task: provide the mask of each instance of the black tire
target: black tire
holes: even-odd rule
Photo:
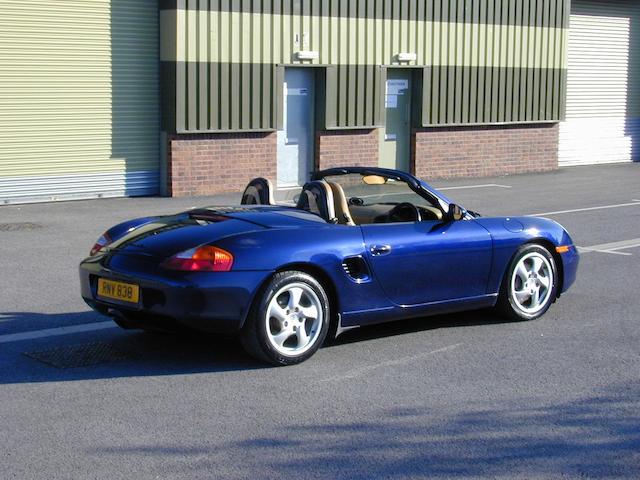
[[[324,342],[330,325],[330,305],[326,292],[320,283],[309,274],[298,271],[286,271],[277,273],[273,277],[257,296],[251,308],[244,326],[240,334],[240,340],[246,352],[258,360],[278,366],[286,366],[300,363],[311,357]],[[279,349],[274,346],[273,338],[275,334],[270,331],[274,319],[267,317],[267,310],[276,296],[279,298],[274,300],[279,303],[282,295],[288,295],[286,291],[280,293],[289,286],[296,289],[298,285],[306,289],[305,295],[317,302],[318,322],[303,320],[305,325],[312,324],[310,328],[315,327],[308,332],[311,339],[302,352],[298,354],[293,351],[289,352],[281,351],[287,348],[284,344]],[[297,338],[293,332],[290,338]]]
[[[554,257],[545,247],[539,244],[525,244],[520,247],[509,264],[502,281],[496,308],[498,313],[509,320],[519,321],[532,320],[540,317],[548,310],[557,297],[558,279],[558,271]],[[522,283],[522,276],[518,275],[519,280],[514,277],[514,273],[524,258],[524,265],[529,264],[529,259],[542,257],[546,260],[546,264],[543,260],[543,268],[551,272],[551,278],[547,280],[550,286],[546,288],[539,282],[547,277],[541,275],[527,280],[531,283],[531,291],[526,288],[528,284]],[[536,287],[543,290],[544,300],[534,307],[533,294],[530,299],[519,302],[515,291],[523,292],[536,291]],[[541,298],[541,294],[536,298]]]

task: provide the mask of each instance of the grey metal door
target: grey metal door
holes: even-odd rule
[[[314,85],[314,73],[312,69],[306,68],[287,68],[285,72],[284,89],[283,130],[278,131],[278,150],[277,181],[278,187],[290,187],[302,185],[309,180],[309,176],[313,165],[315,132],[314,119],[314,106],[315,102]]]
[[[381,129],[380,150],[380,159],[379,163],[381,167],[397,169],[405,171],[409,171],[410,157],[411,99],[411,71],[406,69],[389,69],[387,73],[385,105],[386,113],[386,127]]]

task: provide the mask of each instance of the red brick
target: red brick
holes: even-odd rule
[[[552,170],[558,168],[558,125],[537,124],[533,125],[454,127],[419,129],[414,131],[414,139],[412,151],[414,171],[417,176],[427,178],[450,178],[468,176],[490,176]]]
[[[168,194],[175,197],[188,196],[209,195],[241,191],[251,179],[260,176],[275,180],[276,174],[276,132],[238,134],[175,135],[168,138]]]
[[[362,130],[341,130],[321,131],[317,132],[316,139],[316,166],[319,170],[330,168],[344,166],[365,166],[372,167],[378,165],[378,129],[364,129]]]

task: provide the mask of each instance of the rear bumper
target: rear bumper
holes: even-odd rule
[[[137,323],[153,325],[156,320],[159,326],[172,322],[177,322],[200,331],[228,334],[237,333],[242,327],[256,292],[272,272],[266,271],[232,272],[203,272],[199,273],[163,271],[157,267],[136,259],[114,261],[89,258],[82,262],[79,268],[82,297],[89,306],[100,313],[114,317],[121,316],[135,319]],[[98,277],[136,284],[140,286],[140,302],[136,305],[121,303],[117,301],[100,298],[96,295]]]

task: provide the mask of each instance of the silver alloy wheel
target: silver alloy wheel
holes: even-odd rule
[[[269,303],[265,315],[267,338],[274,349],[283,355],[296,356],[303,354],[314,345],[320,334],[324,322],[322,304],[316,292],[307,284],[297,282],[286,285],[276,292]]]
[[[551,299],[550,296],[554,283],[553,270],[549,261],[545,256],[538,252],[532,252],[523,256],[518,262],[512,274],[510,284],[510,294],[513,301],[525,314],[532,315],[544,309]]]

